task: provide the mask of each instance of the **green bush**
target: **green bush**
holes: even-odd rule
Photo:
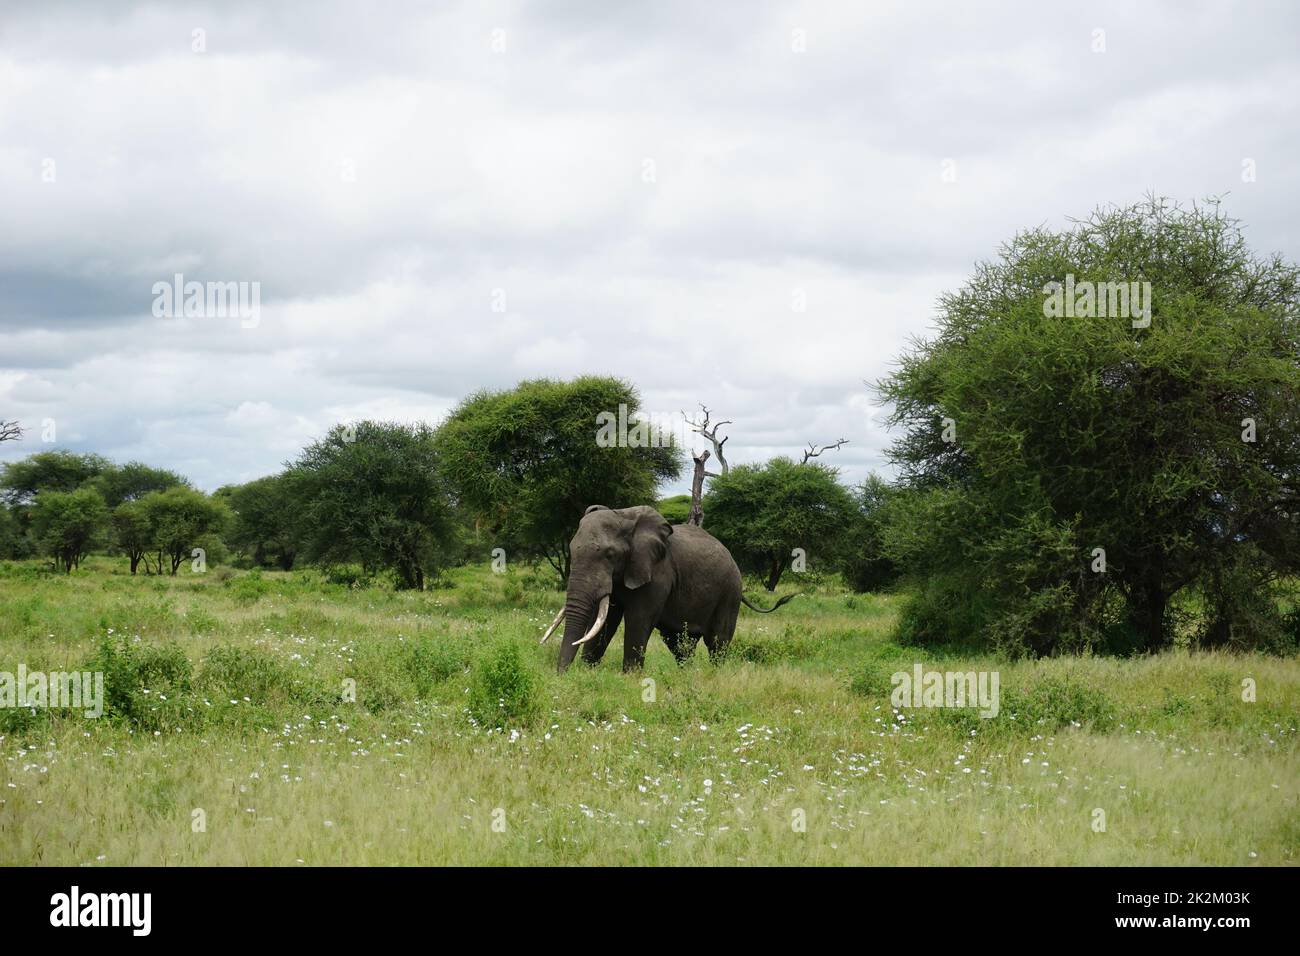
[[[523,604],[525,597],[524,583],[512,576],[505,580],[502,593],[506,602],[515,605]]]
[[[218,619],[204,607],[196,605],[186,611],[185,619],[190,629],[195,633],[204,634],[211,633],[219,628],[220,624]]]
[[[415,685],[418,696],[424,697],[429,695],[435,686],[458,674],[463,673],[470,663],[470,654],[464,643],[448,638],[435,638],[426,636],[418,639],[411,644],[405,660],[406,671]]]
[[[170,730],[194,724],[198,714],[192,694],[193,686],[192,666],[184,651],[176,644],[152,646],[119,636],[103,638],[96,655],[85,669],[104,672],[104,716],[121,719],[140,730]]]
[[[1052,731],[1074,723],[1091,727],[1093,731],[1106,732],[1115,721],[1115,706],[1103,690],[1068,678],[1048,677],[1036,684],[1026,694],[1003,688],[1001,695],[1001,713],[1025,724],[1028,728]]]
[[[293,681],[287,669],[267,653],[256,649],[233,647],[215,647],[207,654],[202,663],[198,684],[204,692],[222,699],[241,699],[246,696],[256,703],[266,703],[291,688]]]
[[[255,569],[227,583],[232,596],[240,604],[254,604],[271,590],[270,582],[264,579],[259,569]]]
[[[0,707],[0,736],[15,736],[21,738],[44,731],[52,721],[52,711],[48,708],[24,707]]]
[[[469,703],[470,713],[480,725],[489,728],[503,728],[510,722],[523,723],[535,715],[538,708],[537,681],[522,657],[517,644],[507,639],[500,639],[474,664]]]
[[[854,673],[850,681],[850,690],[860,696],[888,700],[894,688],[892,677],[897,672],[911,672],[914,663],[926,660],[925,656],[914,649],[904,648],[891,643],[872,646],[870,654]]]
[[[373,587],[376,583],[375,576],[358,565],[352,564],[330,565],[324,569],[324,578],[328,583],[352,589],[359,589]]]
[[[993,611],[992,602],[978,593],[972,593],[972,583],[964,577],[936,575],[920,583],[901,608],[895,637],[902,645],[939,646],[954,643],[955,637],[968,643],[987,631]]]
[[[727,658],[758,664],[769,665],[783,663],[791,663],[807,659],[816,653],[825,637],[813,636],[804,628],[787,624],[779,635],[769,634],[736,638],[726,651]]]

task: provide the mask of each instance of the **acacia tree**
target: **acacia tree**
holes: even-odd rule
[[[775,590],[797,547],[819,556],[828,567],[835,559],[854,514],[854,504],[847,490],[838,482],[836,469],[817,463],[798,463],[780,456],[762,465],[737,465],[712,480],[704,505],[710,519],[709,531],[729,548],[742,569],[764,575],[767,590]]]
[[[889,509],[899,491],[873,472],[854,491],[856,513],[846,537],[841,567],[847,584],[861,592],[874,591],[887,587],[899,578],[899,567],[885,552],[884,530],[888,522]]]
[[[450,493],[438,467],[438,455],[429,426],[365,421],[354,425],[337,425],[322,439],[307,447],[285,475],[287,493],[300,503],[303,550],[308,558],[328,565],[357,559],[368,567],[393,570],[399,589],[423,589],[427,577],[444,561],[453,544],[456,529]]]
[[[56,568],[68,573],[79,565],[89,551],[102,539],[107,520],[107,509],[102,497],[94,489],[84,488],[69,492],[52,491],[41,494],[33,509],[32,518],[33,531],[43,551],[54,558]]]
[[[154,491],[163,491],[177,486],[190,487],[189,480],[167,469],[150,466],[134,460],[124,465],[109,464],[99,473],[88,479],[87,484],[99,491],[110,509],[114,509],[123,502],[135,501]]]
[[[1219,619],[1241,617],[1221,582],[1260,584],[1300,569],[1300,360],[1300,270],[1277,257],[1256,258],[1237,225],[1215,203],[1187,208],[1154,198],[1129,207],[1101,209],[1062,232],[1039,228],[1015,237],[959,291],[942,297],[938,334],[911,350],[879,388],[902,432],[891,452],[910,491],[898,503],[884,537],[893,555],[920,578],[922,587],[903,615],[903,628],[919,639],[991,638],[1008,649],[1038,653],[1100,645],[1154,650],[1171,642],[1169,601],[1186,587],[1198,588],[1209,604],[1203,634]],[[1092,317],[1083,291],[1066,315],[1054,300],[1063,287],[1092,290],[1094,311],[1109,283],[1149,283],[1148,312]]]
[[[154,548],[156,539],[149,509],[143,501],[126,501],[114,508],[111,517],[114,545],[121,551],[128,556],[131,574],[135,576],[142,561],[148,571],[147,554]]]
[[[235,487],[221,489],[218,493],[236,516],[229,535],[230,544],[250,553],[255,566],[272,559],[282,571],[292,570],[301,543],[302,527],[299,502],[289,481],[282,475],[264,477]]]
[[[613,378],[588,376],[565,382],[544,379],[524,382],[509,391],[481,391],[462,402],[439,428],[437,438],[442,465],[459,499],[498,541],[525,554],[543,554],[565,581],[569,571],[568,542],[586,508],[593,503],[618,507],[652,503],[658,483],[680,476],[680,454],[670,438],[653,428],[610,434],[604,422],[633,423],[639,408],[639,397],[633,386]]]
[[[149,493],[139,500],[152,537],[151,548],[156,554],[157,571],[160,575],[167,566],[171,575],[175,576],[181,563],[192,555],[194,548],[208,549],[226,527],[230,519],[229,511],[221,502],[189,487],[173,487],[165,491]]]
[[[39,493],[48,491],[71,492],[113,467],[108,459],[96,454],[82,454],[64,450],[56,450],[36,453],[18,461],[6,463],[0,471],[0,487],[8,504],[17,505],[32,502]]]

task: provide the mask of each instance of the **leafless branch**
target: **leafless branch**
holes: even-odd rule
[[[11,421],[0,421],[0,442],[20,439],[23,433],[20,423],[16,420]]]
[[[831,450],[835,450],[848,443],[849,439],[841,438],[836,442],[819,447],[810,442],[808,449],[803,452],[803,458],[801,464],[805,464],[811,459],[819,456],[824,452]]]
[[[683,418],[687,425],[711,443],[713,449],[713,453],[717,458],[722,474],[727,474],[729,467],[723,453],[723,447],[730,436],[720,437],[717,430],[725,425],[735,423],[730,420],[723,420],[716,422],[711,422],[711,411],[701,403],[700,407],[703,414],[702,420],[698,421],[688,417],[683,410]]]

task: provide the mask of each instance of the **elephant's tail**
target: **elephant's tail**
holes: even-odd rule
[[[792,600],[798,594],[790,594],[779,599],[773,607],[766,609],[760,607],[752,603],[742,594],[740,599],[744,605],[754,611],[761,613],[771,613],[779,608],[784,604]]]

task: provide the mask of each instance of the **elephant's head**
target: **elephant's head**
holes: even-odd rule
[[[593,505],[587,509],[569,546],[571,559],[566,605],[552,627],[563,617],[564,629],[557,669],[563,672],[572,661],[584,637],[595,638],[605,623],[611,597],[616,586],[632,592],[650,583],[657,565],[666,557],[672,527],[654,507],[642,506],[614,510],[602,505]]]

